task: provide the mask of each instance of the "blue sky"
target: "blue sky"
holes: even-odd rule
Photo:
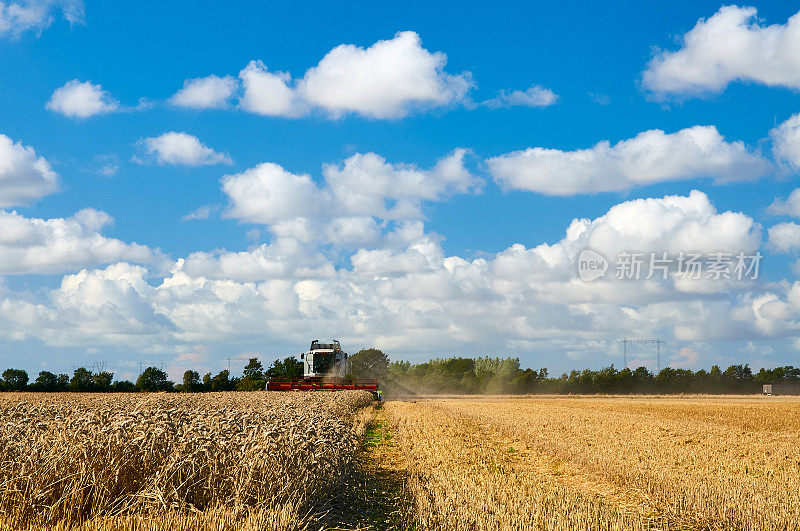
[[[439,355],[519,355],[524,365],[562,370],[620,364],[616,338],[666,336],[671,364],[692,367],[743,362],[756,366],[795,363],[799,311],[791,292],[800,239],[792,203],[766,210],[795,189],[798,136],[790,120],[797,111],[800,73],[787,3],[753,3],[753,12],[709,2],[612,3],[431,5],[427,3],[270,6],[231,2],[224,7],[195,3],[0,1],[0,132],[16,145],[0,156],[0,204],[18,216],[0,229],[13,244],[0,250],[5,325],[0,325],[0,364],[70,371],[72,365],[104,359],[120,375],[129,375],[139,361],[160,361],[176,375],[191,364],[214,371],[228,365],[224,358],[253,352],[267,359],[301,351],[312,338],[336,335],[352,350],[375,344],[396,359],[420,360]],[[608,252],[646,243],[658,246],[640,251],[678,251],[676,244],[703,250],[747,251],[714,245],[755,245],[765,256],[759,282],[698,288],[609,282],[606,291],[580,284],[572,270],[578,246],[605,246]],[[382,210],[341,206],[375,184],[365,165],[335,183],[323,173],[371,152],[395,170],[373,198]],[[36,170],[3,160],[30,148],[57,174],[57,190],[35,189],[26,201],[11,196],[2,181],[42,178]],[[68,220],[87,207],[106,214],[106,221],[81,222],[71,241],[45,222],[45,245],[16,234],[35,220]],[[188,83],[211,76],[226,82],[231,93],[212,104],[179,105],[176,94]],[[491,160],[530,148],[553,150],[547,159],[515,159],[504,177]],[[616,206],[651,197],[616,224],[610,241],[601,217]],[[587,170],[570,153],[604,141],[613,147]],[[373,232],[343,243],[325,231],[339,221]],[[635,143],[633,160],[612,146],[656,129],[667,136]],[[562,242],[573,219],[595,220],[580,242]],[[467,150],[451,178],[432,168],[460,148]],[[279,84],[277,91],[247,87],[243,73],[252,60],[255,78]],[[627,241],[619,231],[639,216],[655,223]],[[693,189],[705,194],[684,205],[663,207],[664,196],[688,196]],[[759,47],[775,31],[785,36],[765,60]],[[279,165],[290,177],[250,172],[264,162]],[[501,266],[515,243],[524,245],[510,274]],[[403,191],[403,170],[411,169],[422,192]],[[543,259],[542,243],[558,246],[561,262]],[[725,30],[713,41],[703,36],[708,23]],[[304,198],[328,201],[310,215]],[[248,189],[239,195],[225,190],[226,179]],[[715,130],[692,130],[688,140],[670,136],[701,125]],[[286,226],[299,218],[311,225],[305,232]],[[414,236],[390,236],[400,228],[415,225]],[[679,213],[691,229],[667,226]],[[176,270],[192,290],[177,290]],[[288,94],[292,103],[276,111],[274,104]],[[664,158],[651,166],[640,161],[655,155]],[[200,208],[205,219],[183,219]],[[653,366],[652,355],[642,352],[641,362]],[[244,267],[261,256],[260,269]],[[264,252],[276,262],[264,267]],[[300,270],[313,261],[315,272]]]

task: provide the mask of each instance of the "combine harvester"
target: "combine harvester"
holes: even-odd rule
[[[346,376],[349,372],[348,354],[342,351],[339,341],[335,340],[328,344],[319,343],[319,340],[313,340],[308,352],[299,354],[304,366],[304,374],[302,379],[269,379],[265,388],[270,391],[309,390],[368,390],[380,398],[377,379],[354,379]]]

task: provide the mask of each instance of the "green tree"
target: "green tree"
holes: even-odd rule
[[[130,381],[126,380],[118,381],[113,382],[112,387],[113,392],[130,393],[136,391],[136,387],[134,383]]]
[[[638,393],[646,393],[653,392],[654,388],[654,376],[646,367],[640,366],[633,371],[632,378],[633,387],[631,392]]]
[[[200,377],[198,372],[193,370],[186,370],[183,376],[183,381],[181,391],[186,392],[197,392],[201,390],[203,386],[200,381]]]
[[[725,391],[731,393],[748,393],[756,391],[755,379],[749,365],[732,365],[722,373],[723,386],[725,387]]]
[[[35,381],[29,386],[29,390],[43,392],[61,392],[68,391],[70,380],[68,375],[62,374],[57,375],[48,371],[41,371]]]
[[[706,392],[713,393],[711,394],[723,392],[723,375],[721,369],[718,365],[714,365],[709,372],[709,384],[710,388]]]
[[[237,389],[244,391],[264,390],[265,384],[265,374],[261,362],[256,358],[250,358],[248,363],[243,372],[244,376],[237,386]]]
[[[92,372],[83,367],[75,369],[74,373],[69,385],[69,390],[75,392],[90,392],[94,390],[94,387],[92,377]]]
[[[694,375],[691,371],[684,369],[675,369],[670,367],[666,367],[659,372],[655,377],[655,382],[660,392],[672,394],[675,393],[686,393],[691,392],[693,384]]]
[[[149,392],[168,391],[172,390],[174,383],[167,380],[167,374],[162,370],[156,367],[147,367],[142,373],[137,380],[136,385],[137,390]]]
[[[547,378],[547,369],[540,369],[538,372],[529,368],[528,369],[520,370],[512,382],[509,388],[509,392],[514,393],[527,393],[548,392],[547,387],[542,385]]]
[[[288,357],[283,360],[275,360],[266,373],[265,377],[276,379],[298,379],[303,377],[304,369],[302,362],[293,357]]]
[[[612,366],[604,368],[597,372],[594,380],[595,386],[594,392],[601,393],[613,393],[618,392],[619,372]]]
[[[244,377],[253,380],[262,380],[264,377],[264,372],[263,367],[260,361],[256,358],[249,358],[249,361],[243,371]]]
[[[624,393],[632,393],[634,385],[633,371],[626,367],[621,370],[617,373],[617,386],[615,392]]]
[[[52,372],[46,371],[41,371],[33,384],[31,384],[31,390],[42,392],[53,392],[57,390],[58,382],[58,376]]]
[[[56,391],[61,392],[65,392],[69,390],[70,379],[67,374],[59,374],[57,378]]]
[[[388,373],[390,362],[388,356],[380,350],[375,348],[363,349],[349,357],[351,372],[356,378],[369,378],[384,379]]]
[[[229,371],[227,370],[223,370],[211,379],[210,385],[212,391],[229,391],[234,389],[234,385],[229,376]]]
[[[25,391],[29,378],[29,377],[26,371],[19,369],[7,369],[2,373],[3,383],[3,389],[9,391]]]
[[[771,369],[762,368],[754,378],[755,383],[759,387],[765,384],[781,384],[796,385],[800,383],[800,368],[795,368],[791,366],[785,366]]]
[[[712,388],[710,377],[709,373],[703,369],[698,371],[694,375],[692,385],[692,392],[697,393],[713,393]]]
[[[112,387],[113,373],[106,371],[102,371],[91,376],[93,386],[93,390],[97,392],[110,392],[113,390]]]

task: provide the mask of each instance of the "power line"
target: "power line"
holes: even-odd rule
[[[655,345],[657,352],[657,369],[660,373],[660,366],[661,346],[667,343],[659,338],[649,339],[630,339],[626,337],[618,342],[623,344],[624,362],[623,368],[627,367],[628,348],[635,345],[640,346]]]
[[[91,368],[92,373],[97,373],[104,372],[106,367],[108,365],[106,361],[94,361],[90,363],[76,364],[72,364],[72,368],[73,372],[80,368],[87,369]]]
[[[139,361],[138,364],[139,371],[138,376],[141,376],[143,373],[146,364],[146,368],[154,367],[164,372],[165,362],[145,362]]]

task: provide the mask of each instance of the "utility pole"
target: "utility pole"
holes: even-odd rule
[[[72,369],[73,371],[79,368],[83,368],[88,370],[91,366],[91,371],[95,373],[99,373],[104,371],[107,365],[107,361],[96,361],[89,363],[84,363],[80,365],[72,364]]]
[[[657,362],[658,372],[660,372],[661,365],[660,362],[661,348],[662,340],[660,340],[660,336],[659,338],[656,338],[657,352]]]
[[[143,372],[145,364],[148,368],[153,367],[157,368],[162,371],[164,371],[165,363],[163,362],[146,362],[138,361],[139,372],[139,376],[141,376]]]
[[[642,346],[655,345],[657,352],[657,371],[660,372],[661,368],[660,358],[661,356],[661,346],[666,343],[666,342],[658,337],[654,339],[629,339],[626,337],[618,342],[623,344],[624,364],[623,368],[627,367],[628,349],[629,346]]]
[[[623,369],[628,367],[627,366],[627,354],[628,344],[628,340],[626,337],[619,341],[623,344],[624,360]]]

